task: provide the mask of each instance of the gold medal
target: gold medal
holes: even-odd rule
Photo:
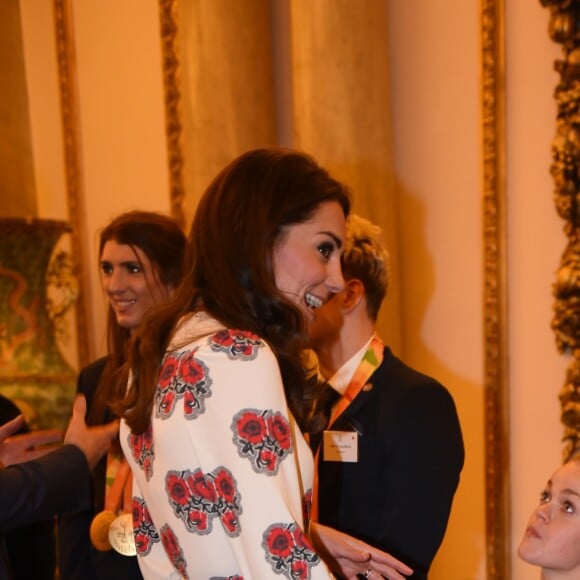
[[[109,510],[104,510],[96,515],[93,519],[91,523],[89,532],[91,541],[95,548],[100,551],[107,551],[111,549],[111,544],[109,540],[109,529],[112,523],[117,517],[115,513]]]
[[[112,521],[108,530],[108,539],[112,547],[119,553],[125,556],[136,556],[136,546],[133,533],[132,513],[123,513]]]
[[[119,553],[126,556],[136,556],[136,548],[133,533],[131,506],[131,500],[132,478],[129,466],[126,460],[109,454],[107,466],[107,479],[105,493],[105,509],[94,517],[90,527],[90,539],[95,548],[104,552],[112,548]]]

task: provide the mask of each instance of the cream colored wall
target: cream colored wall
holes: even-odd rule
[[[66,202],[66,183],[64,169],[64,155],[60,109],[57,65],[55,56],[56,50],[52,10],[52,3],[48,0],[20,0],[20,9],[28,91],[28,100],[35,174],[38,215],[43,218],[58,219],[66,219],[68,214]]]
[[[479,100],[479,54],[478,31],[479,3],[454,0],[440,3],[392,0],[389,4],[395,167],[400,207],[401,267],[403,358],[411,365],[439,379],[451,392],[456,403],[464,437],[466,459],[445,540],[436,558],[430,578],[437,580],[472,580],[485,578],[483,435],[483,385],[481,159]]]
[[[106,348],[104,303],[98,280],[97,255],[98,231],[119,213],[135,208],[169,212],[169,184],[165,130],[158,1],[154,0],[98,0],[79,0],[73,3],[81,111],[81,137],[88,232],[86,253],[91,262],[93,314],[97,354],[103,354]]]
[[[556,107],[553,92],[558,79],[552,63],[560,56],[560,47],[550,41],[547,34],[549,12],[537,1],[509,0],[506,12],[507,38],[507,138],[509,236],[508,247],[510,346],[511,439],[512,519],[513,525],[512,546],[517,547],[530,514],[548,477],[561,460],[561,438],[563,429],[559,422],[560,405],[557,397],[565,377],[565,359],[557,354],[553,333],[550,328],[552,305],[551,285],[565,241],[562,229],[564,223],[556,214],[552,196],[553,186],[549,173],[551,140],[555,132]],[[513,579],[520,580],[539,577],[537,570],[513,556]]]
[[[406,339],[401,353],[410,364],[439,378],[453,392],[463,426],[467,458],[447,537],[434,566],[432,580],[479,580],[485,578],[483,472],[483,375],[480,98],[479,89],[479,1],[449,0],[444,3],[389,0],[396,177],[401,198],[400,217],[402,274],[400,281]],[[537,1],[507,0],[508,215],[510,368],[513,545],[514,550],[545,478],[561,457],[558,394],[564,375],[564,361],[556,352],[551,331],[551,283],[564,243],[561,224],[554,211],[549,172],[549,145],[554,129],[555,107],[551,96],[556,79],[552,63],[560,50],[546,38],[547,12]],[[81,104],[81,131],[88,234],[86,252],[92,264],[94,335],[100,353],[104,351],[104,310],[97,277],[95,241],[97,230],[117,213],[135,207],[167,211],[169,207],[157,0],[78,0],[73,3]],[[48,170],[59,165],[59,144],[35,134],[35,156],[43,162],[50,187],[40,200],[48,213],[62,211],[51,198],[62,185],[62,177]],[[514,557],[512,578],[520,580],[538,576]],[[32,87],[31,107],[41,107],[43,88]],[[31,0],[22,0],[24,18],[37,25],[26,9]],[[35,125],[43,125],[41,111]]]

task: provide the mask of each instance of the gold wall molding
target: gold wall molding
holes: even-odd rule
[[[184,206],[185,200],[184,175],[184,155],[182,143],[183,125],[181,113],[180,67],[178,35],[179,23],[178,16],[179,0],[160,0],[159,5],[162,51],[166,131],[170,188],[170,213],[183,229],[186,223]]]
[[[551,40],[562,45],[562,59],[555,60],[554,67],[560,77],[554,93],[557,105],[556,132],[551,145],[552,162],[550,168],[554,183],[554,199],[557,213],[564,221],[564,230],[567,240],[553,286],[554,304],[554,314],[552,324],[558,351],[570,358],[564,386],[560,391],[561,419],[564,426],[564,460],[568,459],[574,451],[580,449],[580,140],[580,0],[540,0],[543,7],[549,7],[550,15],[548,31]]]
[[[83,209],[82,151],[80,133],[80,110],[77,86],[77,78],[76,55],[71,0],[53,0],[55,24],[56,54],[58,70],[65,164],[68,215],[68,221],[71,227],[71,254],[79,281],[80,290],[76,303],[76,327],[79,363],[82,368],[94,358],[94,346],[91,332],[89,332],[89,308],[88,299],[90,295],[89,282],[89,261],[83,251],[86,228]]]
[[[484,353],[485,459],[487,580],[510,578],[510,553],[507,545],[510,535],[508,430],[507,313],[505,193],[505,125],[504,54],[504,0],[481,0],[482,125],[483,133],[483,225],[484,247]]]

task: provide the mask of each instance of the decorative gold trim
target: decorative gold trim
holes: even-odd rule
[[[483,186],[484,269],[485,395],[486,536],[487,552],[487,580],[498,580],[510,577],[510,554],[506,544],[510,536],[508,432],[507,314],[506,264],[505,249],[506,239],[505,204],[505,121],[503,0],[482,0],[481,7],[482,57]]]
[[[556,134],[552,142],[552,161],[550,170],[554,180],[554,196],[557,213],[565,222],[564,229],[567,241],[553,287],[553,294],[555,298],[552,324],[559,352],[571,356],[564,385],[559,396],[561,404],[561,421],[564,426],[564,443],[563,457],[566,461],[580,446],[580,211],[578,205],[580,193],[580,84],[580,53],[577,45],[580,40],[580,2],[567,0],[541,0],[541,4],[550,9],[549,34],[551,39],[562,45],[563,60],[556,60],[555,67],[561,77],[554,91],[557,108]]]
[[[185,216],[184,203],[185,197],[183,172],[184,158],[182,143],[183,124],[181,118],[181,92],[179,86],[179,71],[178,10],[179,4],[178,0],[159,0],[160,27],[161,32],[166,121],[166,129],[170,187],[170,200],[171,214],[181,227],[185,227]]]
[[[81,367],[87,364],[94,356],[94,346],[91,339],[92,334],[88,329],[88,319],[89,313],[87,300],[90,295],[89,284],[88,261],[83,252],[86,228],[82,210],[83,188],[81,162],[81,142],[79,128],[79,102],[77,92],[76,56],[70,0],[54,0],[55,31],[62,120],[69,220],[72,230],[71,256],[76,266],[80,290],[76,303],[76,320],[79,363]]]

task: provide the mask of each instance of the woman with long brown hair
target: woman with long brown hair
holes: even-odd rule
[[[245,153],[226,166],[209,185],[198,206],[188,241],[184,279],[170,302],[147,317],[132,344],[128,367],[129,387],[119,386],[112,406],[122,418],[121,443],[134,473],[133,524],[140,567],[145,578],[271,578],[278,574],[288,578],[329,578],[331,573],[307,537],[308,513],[313,473],[313,457],[301,432],[318,431],[324,426],[313,405],[319,393],[317,383],[310,378],[302,356],[307,343],[306,327],[315,310],[343,286],[340,261],[350,200],[348,190],[306,154],[280,149],[259,149]],[[399,579],[411,569],[352,538],[337,551],[333,535],[318,527],[317,534],[333,556],[332,564],[353,579],[359,573],[369,577],[369,561],[372,557],[374,574]]]
[[[108,303],[107,322],[108,354],[84,368],[79,375],[77,390],[87,397],[88,423],[94,425],[105,424],[115,416],[106,402],[116,382],[125,380],[121,371],[127,359],[130,340],[147,312],[155,306],[167,302],[181,280],[186,239],[184,234],[173,219],[160,213],[136,210],[120,214],[101,231],[99,242],[99,266],[103,291]],[[93,472],[93,507],[86,511],[61,517],[59,535],[61,580],[83,580],[121,578],[141,578],[136,559],[117,552],[108,540],[109,525],[123,509],[130,512],[130,501],[123,507],[121,491],[130,493],[129,469],[119,450],[99,463]]]

